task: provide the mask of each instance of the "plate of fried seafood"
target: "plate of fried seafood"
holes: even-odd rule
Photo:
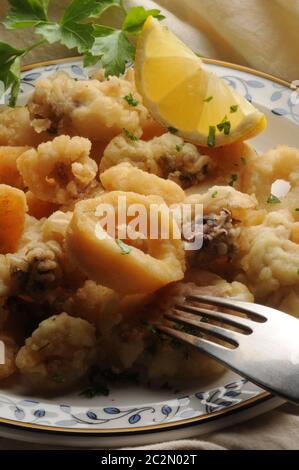
[[[278,405],[281,401],[191,348],[160,333],[157,324],[170,322],[164,315],[191,292],[261,303],[297,316],[299,309],[299,104],[289,84],[256,71],[198,57],[150,16],[138,41],[135,67],[128,68],[124,75],[106,77],[100,67],[83,68],[81,58],[32,65],[22,71],[20,93],[16,107],[1,106],[0,116],[0,337],[4,358],[0,367],[0,434],[29,441],[61,445],[87,446],[128,445],[193,436],[253,417]],[[119,199],[134,208],[142,206],[148,221],[151,205],[158,206],[158,220],[172,225],[167,240],[159,228],[154,239],[134,221],[134,213],[128,214],[120,221]],[[182,233],[184,219],[177,220],[176,208],[201,205],[200,229],[202,244],[193,249],[187,249],[189,240],[173,236],[173,226]],[[113,237],[98,221],[100,205],[112,207],[117,215],[116,232]],[[197,218],[190,223],[196,232]]]

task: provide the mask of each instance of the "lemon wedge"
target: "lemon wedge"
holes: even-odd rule
[[[145,104],[155,119],[163,125],[187,140],[201,146],[217,147],[226,145],[251,138],[263,131],[266,126],[266,117],[250,103],[204,65],[201,59],[156,19],[149,16],[138,39],[135,65],[136,83],[138,91],[142,95]]]

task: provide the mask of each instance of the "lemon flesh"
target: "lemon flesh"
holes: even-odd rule
[[[222,146],[251,138],[263,131],[266,126],[266,117],[249,102],[215,74],[207,69],[200,58],[156,19],[149,17],[146,22],[138,40],[135,64],[136,84],[139,92],[142,96],[145,104],[156,120],[166,127],[171,128],[185,139],[202,146]]]

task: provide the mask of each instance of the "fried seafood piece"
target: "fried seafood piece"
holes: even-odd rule
[[[43,218],[48,217],[56,211],[58,210],[59,206],[60,205],[49,202],[43,201],[37,198],[31,191],[27,191],[25,194],[28,208],[28,214],[33,217],[34,217],[39,220]]]
[[[16,344],[13,338],[9,335],[1,332],[0,335],[0,381],[5,379],[9,377],[14,374],[17,370],[16,366],[15,359],[18,349]],[[2,363],[2,359],[4,359],[4,364]]]
[[[128,192],[114,191],[97,198],[77,203],[68,230],[66,240],[67,249],[72,259],[90,279],[124,294],[150,293],[167,284],[183,278],[185,267],[185,256],[181,239],[176,237],[179,231],[170,211],[162,199],[156,196],[145,196]],[[137,204],[145,209],[145,232],[138,226],[131,225],[132,221],[126,212],[127,220],[123,221],[119,220],[118,205],[120,200],[126,203],[126,208]],[[116,233],[108,233],[101,223],[101,215],[99,211],[108,205],[116,211],[115,223]],[[150,209],[153,204],[157,210],[157,233],[155,237],[150,237],[151,221],[151,214]],[[165,228],[170,232],[168,237],[162,236]],[[123,240],[119,240],[121,231],[127,237]]]
[[[16,364],[18,369],[35,390],[56,391],[72,386],[85,376],[95,359],[96,347],[96,339],[94,327],[86,321],[79,318],[71,317],[65,313],[45,319],[28,339],[18,353],[16,359]]]
[[[295,286],[293,287],[283,287],[272,293],[269,297],[265,299],[265,305],[275,308],[295,317],[299,319],[299,286]]]
[[[203,270],[199,268],[192,268],[187,271],[185,277],[185,282],[189,283],[193,283],[197,286],[201,288],[205,288],[205,286],[212,286],[218,288],[218,295],[225,297],[234,298],[246,302],[254,302],[254,297],[252,293],[246,285],[238,281],[230,282],[227,281],[220,276],[214,273]],[[215,295],[215,293],[211,295]]]
[[[243,274],[239,276],[240,280],[248,285],[254,293],[258,300],[261,301],[281,288],[291,287],[295,287],[299,285],[298,267],[299,263],[299,253],[298,222],[295,222],[294,218],[288,210],[280,210],[280,211],[268,213],[262,223],[252,226],[243,227],[239,239],[240,255],[239,264],[243,271]]]
[[[0,308],[1,310],[3,306],[6,299],[10,293],[11,289],[11,279],[10,264],[9,260],[6,255],[1,255],[0,253]]]
[[[80,193],[86,190],[94,181],[98,170],[96,162],[89,157],[91,145],[88,139],[78,137],[60,136],[49,142],[41,144],[37,149],[28,150],[19,157],[17,164],[25,183],[36,197],[42,201],[59,204],[67,204],[79,197]]]
[[[193,239],[202,240],[202,245],[187,248],[186,254],[189,267],[194,266],[205,268],[208,264],[211,270],[215,270],[224,274],[230,272],[233,276],[235,269],[235,260],[239,251],[239,243],[240,227],[245,224],[252,212],[256,212],[255,209],[257,203],[254,197],[240,192],[229,186],[216,186],[211,188],[206,192],[202,194],[194,194],[186,198],[183,204],[188,208],[191,206],[192,214],[191,222],[189,212],[183,212],[182,227],[183,240],[188,243],[193,242]],[[197,206],[203,208],[203,216],[196,211]]]
[[[42,225],[41,229],[42,241],[47,242],[53,240],[59,243],[61,247],[63,247],[68,227],[70,222],[72,218],[72,212],[56,211],[46,219]]]
[[[29,148],[24,146],[23,147],[1,146],[0,149],[0,184],[4,184],[18,188],[24,190],[25,186],[21,175],[17,167],[17,160],[21,154],[23,154]]]
[[[212,159],[206,155],[202,155],[194,145],[184,142],[181,138],[170,133],[166,133],[147,142],[141,140],[133,141],[127,138],[123,135],[118,136],[111,141],[106,148],[100,164],[100,173],[115,165],[122,162],[128,162],[142,170],[166,179],[171,179],[185,189],[196,184],[205,179],[207,175],[214,165]]]
[[[0,146],[37,146],[42,142],[51,139],[51,135],[47,133],[38,134],[31,125],[29,112],[26,107],[17,107],[13,108],[9,107],[0,107]]]
[[[168,205],[181,203],[185,198],[185,194],[181,187],[172,181],[164,179],[135,167],[129,163],[121,163],[107,170],[100,175],[100,179],[105,189],[109,191],[113,191],[117,190],[122,191],[129,191],[144,195],[154,195],[162,197]]]
[[[226,263],[232,262],[235,258],[238,251],[238,244],[237,242],[240,231],[237,223],[233,220],[231,212],[225,209],[222,209],[219,214],[211,214],[204,216],[199,224],[197,220],[191,228],[192,236],[199,236],[202,240],[202,246],[198,249],[186,251],[187,260],[189,266],[205,266],[209,263],[216,262],[219,264],[221,262]],[[183,234],[185,229],[184,227]]]
[[[242,190],[247,193],[251,194],[255,194],[260,207],[268,211],[272,211],[284,209],[288,209],[295,212],[298,207],[299,189],[299,149],[285,146],[280,146],[262,155],[255,155],[255,158],[251,159],[247,165],[242,184]],[[281,180],[290,184],[290,190],[285,197],[275,199],[271,198],[272,192],[272,184],[279,180]]]
[[[249,212],[257,208],[257,201],[254,195],[249,195],[241,192],[230,186],[213,186],[206,192],[202,194],[193,194],[187,197],[184,202],[186,204],[199,204],[203,206],[203,210],[206,215],[214,213],[216,214],[225,209],[231,212],[234,219],[241,220],[247,217],[248,213]]]
[[[27,208],[25,194],[20,190],[4,184],[0,184],[0,253],[3,254],[12,253],[16,251],[19,245],[21,237],[23,233],[25,224],[25,219]]]
[[[59,244],[53,241],[47,243],[39,242],[33,242],[27,245],[26,249],[9,256],[10,265],[13,288],[16,293],[25,294],[33,296],[44,294],[46,290],[52,289],[58,286],[62,278],[62,269],[61,267],[63,255]]]
[[[58,211],[47,219],[37,220],[32,217],[27,216],[25,228],[17,253],[6,255],[6,262],[8,263],[10,276],[10,284],[13,295],[26,295],[38,301],[51,295],[59,287],[63,288],[71,284],[76,288],[77,282],[84,282],[84,277],[70,261],[67,256],[64,249],[64,241],[67,228],[72,215],[71,213],[63,213]]]
[[[246,192],[243,187],[243,181],[246,176],[247,170],[253,160],[257,159],[257,153],[255,149],[246,142],[236,142],[236,143],[221,147],[215,148],[205,148],[199,147],[199,153],[205,153],[211,157],[214,164],[214,169],[208,178],[208,182],[210,187],[215,185],[220,186],[226,186],[232,183],[235,189]]]
[[[195,377],[205,377],[220,374],[225,369],[215,361],[204,356],[193,348],[181,344],[160,335],[155,328],[155,324],[162,322],[169,326],[174,324],[166,319],[162,320],[165,313],[170,311],[178,304],[184,304],[187,296],[193,294],[221,297],[235,297],[241,300],[253,301],[253,298],[248,289],[240,283],[235,283],[231,284],[211,273],[198,270],[193,270],[186,273],[185,281],[173,284],[164,288],[158,292],[154,302],[148,305],[147,310],[151,312],[150,321],[150,327],[153,344],[145,350],[145,354],[141,357],[140,364],[143,364],[142,368],[146,370],[148,380],[155,383],[161,383],[161,380],[165,381],[189,380]],[[184,332],[198,336],[198,329],[177,324],[174,326]],[[195,306],[200,306],[199,302]],[[206,304],[201,306],[206,308]]]
[[[112,77],[103,81],[96,80],[76,81],[64,72],[59,72],[51,76],[37,80],[32,98],[28,104],[33,127],[38,132],[49,130],[53,132],[65,132],[86,137],[94,141],[109,142],[112,138],[121,133],[124,128],[135,134],[141,135],[143,125],[148,118],[148,112],[142,104],[141,99],[131,81],[123,77]],[[130,105],[124,97],[132,95],[139,103],[135,106]]]
[[[101,335],[109,331],[113,325],[119,322],[121,318],[119,310],[121,295],[111,289],[98,284],[88,279],[82,286],[66,298],[62,306],[67,313],[73,316],[83,318],[95,326]]]

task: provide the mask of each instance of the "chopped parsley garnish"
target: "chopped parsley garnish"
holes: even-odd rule
[[[296,208],[295,211],[298,212],[299,212],[299,208]]]
[[[247,161],[245,157],[241,157],[241,161],[244,166],[248,165],[247,164]]]
[[[159,337],[159,338],[161,337],[161,333],[159,332],[155,326],[147,321],[143,321],[142,323],[144,324],[151,333]]]
[[[299,274],[299,269],[298,267],[297,274],[298,276]]]
[[[103,371],[100,370],[97,366],[93,366],[89,374],[89,381],[88,379],[89,384],[87,388],[82,391],[79,395],[81,396],[85,396],[87,398],[93,398],[96,396],[108,396],[110,392],[104,380],[105,379]]]
[[[209,129],[209,131],[207,143],[210,148],[211,148],[215,147],[216,141],[216,127],[214,126],[210,126]]]
[[[271,194],[268,199],[267,202],[269,204],[280,204],[281,202],[281,200],[277,197],[276,196]]]
[[[124,99],[130,106],[134,107],[138,106],[139,102],[140,101],[136,100],[132,94],[131,92],[130,94],[125,96]]]
[[[58,383],[56,384],[60,384],[64,382],[64,379],[62,375],[58,374],[54,374],[51,378],[53,382]]]
[[[191,325],[176,324],[174,327],[176,330],[192,335],[198,336],[199,334],[199,330],[195,327]]]
[[[172,126],[168,127],[168,132],[172,134],[176,134],[178,133],[178,129],[177,129],[174,127],[170,127]]]
[[[225,116],[221,123],[218,124],[217,127],[220,132],[222,132],[223,131],[225,135],[229,135],[230,133],[231,127],[231,123],[228,119],[227,116]]]
[[[183,150],[184,144],[177,144],[176,146],[176,150],[177,152],[181,152]]]
[[[108,396],[110,392],[108,388],[105,384],[96,384],[98,385],[91,386],[82,391],[79,395],[88,398],[93,398],[97,396]]]
[[[212,101],[213,100],[213,96],[211,96],[207,97],[205,100],[204,98],[204,102],[208,103]]]
[[[238,176],[237,174],[233,174],[232,176],[231,174],[231,182],[230,180],[229,184],[232,188],[234,185],[238,180]]]
[[[131,253],[132,249],[131,247],[127,245],[122,241],[118,239],[115,240],[116,244],[119,246],[122,255],[127,255]]]
[[[139,138],[132,133],[132,132],[125,128],[124,127],[124,132],[127,138],[131,140],[133,142],[135,142],[139,140]]]
[[[234,105],[230,107],[230,113],[236,113],[238,111],[239,107],[239,105]]]
[[[214,199],[217,197],[218,193],[218,191],[214,191],[211,197]]]

